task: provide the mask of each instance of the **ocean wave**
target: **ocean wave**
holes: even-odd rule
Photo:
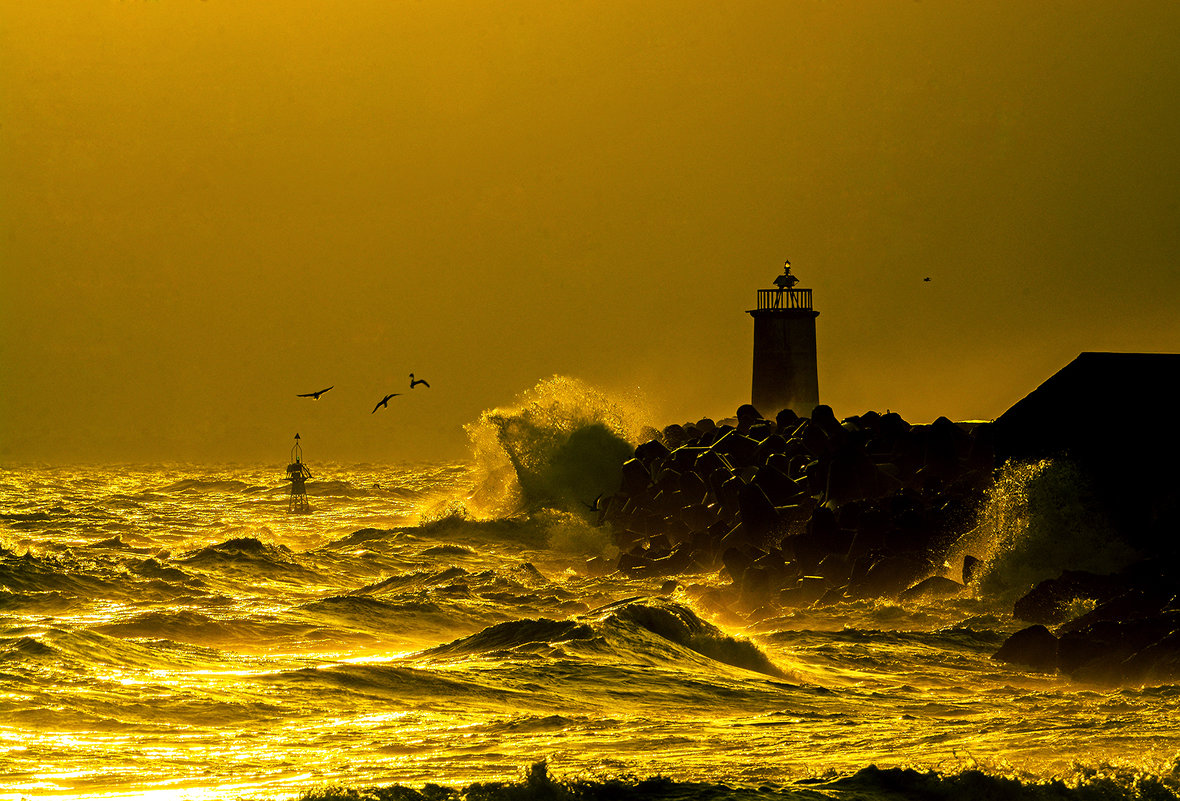
[[[286,641],[304,642],[317,627],[299,621],[241,618],[225,620],[191,610],[174,611],[154,610],[135,615],[128,620],[96,626],[95,631],[125,640],[129,638],[150,639],[165,639],[177,643],[220,646],[231,645],[244,651],[266,650],[269,645]]]
[[[243,493],[249,491],[258,491],[266,488],[233,479],[216,479],[186,478],[159,488],[159,492],[191,492],[218,493]]]
[[[265,543],[254,537],[235,537],[220,543],[202,548],[180,559],[182,564],[208,570],[232,570],[249,572],[276,578],[295,579],[301,577],[310,578],[315,576],[316,572],[299,563],[297,555],[288,546]]]
[[[643,428],[637,405],[608,395],[576,379],[555,375],[520,395],[511,406],[485,410],[476,421],[464,427],[472,444],[476,488],[469,500],[482,515],[500,517],[547,506],[585,513],[597,497],[617,490],[621,464],[629,458]]]
[[[558,621],[542,618],[537,619],[510,621],[494,625],[463,639],[427,650],[421,655],[427,657],[445,657],[482,655],[492,655],[541,646],[548,647],[573,640],[589,640],[597,635],[591,626],[573,621]]]
[[[454,565],[444,569],[433,571],[418,571],[388,577],[355,590],[349,594],[358,595],[364,595],[385,592],[405,592],[412,589],[416,590],[451,583],[456,579],[467,575],[467,571]]]
[[[369,542],[394,540],[404,537],[405,533],[399,529],[387,529],[365,528],[356,531],[342,538],[329,543],[324,547],[332,549],[342,549],[355,547]]]
[[[300,608],[305,611],[336,623],[376,631],[388,630],[404,625],[399,618],[407,613],[417,615],[443,612],[437,604],[425,603],[418,604],[388,603],[366,595],[337,595],[304,604]]]
[[[358,487],[347,481],[341,480],[317,480],[307,481],[306,490],[308,495],[314,497],[339,497],[348,498],[371,497],[380,493],[373,488]],[[285,492],[290,489],[283,487]]]
[[[10,592],[25,593],[56,592],[86,598],[123,598],[129,590],[125,583],[97,574],[104,569],[102,565],[75,557],[68,550],[59,555],[40,556],[29,553],[19,557],[12,554],[0,554],[0,585]]]
[[[1091,483],[1073,463],[1059,459],[1028,463],[1010,462],[1003,466],[987,493],[975,529],[964,535],[952,553],[971,552],[982,559],[980,590],[987,596],[1011,602],[1044,579],[1055,578],[1066,570],[1081,570],[1104,574],[1116,572],[1141,558],[1115,531]]]
[[[776,666],[752,642],[734,638],[699,617],[687,607],[668,602],[650,600],[642,602],[627,602],[609,609],[604,619],[622,627],[637,627],[657,635],[675,644],[720,663],[786,679],[787,674]]]
[[[338,691],[348,694],[357,694],[370,698],[376,697],[410,708],[416,708],[436,701],[448,707],[458,702],[476,703],[489,701],[497,705],[508,704],[514,699],[526,699],[530,694],[497,686],[485,685],[477,681],[452,678],[437,672],[402,665],[382,664],[354,664],[350,663],[283,671],[258,677],[261,682],[308,689],[322,702],[324,691]]]
[[[631,664],[641,653],[649,661],[664,661],[677,658],[664,649],[669,645],[680,648],[719,663],[781,678],[787,675],[777,667],[751,642],[734,638],[699,617],[687,607],[655,599],[627,601],[598,610],[596,614],[559,621],[546,618],[525,619],[499,623],[465,638],[427,650],[421,656],[431,658],[482,655],[491,657],[528,651],[544,652],[577,643],[595,642],[594,652],[601,657]],[[652,648],[652,635],[662,641],[663,648]]]
[[[12,592],[0,589],[0,612],[12,614],[26,614],[59,615],[81,605],[81,599],[74,595],[58,591]]]

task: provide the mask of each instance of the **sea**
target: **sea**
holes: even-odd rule
[[[472,457],[457,463],[339,464],[305,453],[309,514],[290,513],[287,442],[267,464],[0,465],[0,798],[95,799],[753,799],[1174,799],[1180,796],[1180,686],[1097,686],[1027,671],[991,659],[1005,637],[1026,625],[1011,615],[1012,594],[981,590],[945,599],[857,601],[823,608],[736,610],[710,601],[729,580],[724,572],[645,579],[588,568],[592,559],[618,556],[609,527],[598,525],[593,481],[609,481],[600,433],[632,446],[649,433],[625,405],[571,379],[553,379],[467,425]],[[1011,565],[1028,521],[1007,512],[969,523],[972,537],[1002,541]],[[1013,472],[987,503],[1008,510],[1036,471]]]

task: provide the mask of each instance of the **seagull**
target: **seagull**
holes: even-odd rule
[[[300,394],[296,397],[309,397],[314,400],[318,400],[321,395],[330,390],[333,389],[334,385],[327,388],[314,392],[305,394]]]
[[[426,388],[430,388],[430,385],[424,380],[415,380],[413,372],[409,376],[411,380],[410,385],[411,389],[415,388],[416,385],[421,384],[425,386]]]
[[[928,277],[923,278],[924,282],[930,282],[932,278]]]
[[[387,395],[376,405],[371,413],[375,413],[379,408],[384,407],[388,408],[387,404],[390,399],[400,394],[401,393],[394,393]]]
[[[605,493],[599,493],[592,504],[582,501],[583,505],[587,507],[589,511],[595,512],[602,511],[599,503]]]

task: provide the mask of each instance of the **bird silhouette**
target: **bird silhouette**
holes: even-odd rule
[[[415,388],[415,386],[419,384],[423,385],[427,388],[430,388],[430,385],[424,380],[415,380],[413,372],[409,376],[411,380],[410,385],[411,389]]]
[[[375,413],[379,408],[384,407],[388,408],[387,405],[388,401],[393,397],[401,394],[399,393],[393,393],[388,395],[387,395],[376,405],[371,413]]]
[[[600,493],[595,499],[593,503],[581,502],[587,507],[589,511],[596,512],[601,511],[600,502],[604,494],[605,493]]]
[[[923,278],[924,282],[930,282],[932,278],[928,277]]]
[[[309,397],[317,401],[321,395],[332,389],[333,389],[334,385],[327,388],[314,392],[305,394],[300,394],[296,397]]]

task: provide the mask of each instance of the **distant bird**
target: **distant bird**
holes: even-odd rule
[[[297,395],[297,397],[309,397],[317,401],[321,395],[334,388],[334,385],[329,387],[312,393],[302,394]]]
[[[592,504],[582,501],[583,505],[587,507],[589,511],[595,512],[602,511],[599,503],[604,494],[605,493],[599,493]]]
[[[371,413],[375,413],[379,408],[384,407],[388,408],[387,404],[390,399],[400,394],[401,393],[394,393],[387,395],[376,405]]]
[[[923,278],[924,282],[930,282],[932,278],[928,277]]]
[[[419,384],[423,385],[427,388],[430,388],[430,385],[424,380],[415,380],[413,372],[409,376],[411,380],[410,385],[411,389],[415,388],[415,386]]]

